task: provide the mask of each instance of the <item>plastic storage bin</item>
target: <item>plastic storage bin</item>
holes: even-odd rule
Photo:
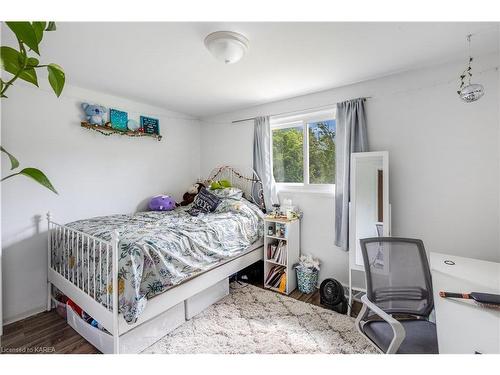
[[[85,321],[68,305],[66,309],[67,313],[67,320],[69,325],[74,329],[90,343],[103,353],[107,354],[109,353],[113,353],[113,339],[111,335],[97,328],[92,326]]]

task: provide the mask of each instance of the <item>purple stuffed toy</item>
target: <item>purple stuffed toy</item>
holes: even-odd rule
[[[175,209],[176,205],[174,199],[169,196],[165,195],[158,195],[153,197],[152,197],[149,204],[149,208],[153,211],[169,211]]]

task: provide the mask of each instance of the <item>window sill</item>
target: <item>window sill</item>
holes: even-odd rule
[[[335,196],[335,187],[312,187],[287,185],[283,185],[277,184],[276,189],[278,194],[305,194],[310,195],[327,197],[333,199]]]

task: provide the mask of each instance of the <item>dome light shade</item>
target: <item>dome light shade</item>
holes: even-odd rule
[[[481,98],[484,94],[484,89],[482,85],[480,84],[469,84],[460,90],[459,93],[460,98],[465,102],[470,103],[476,101]]]
[[[204,41],[206,47],[216,59],[226,64],[230,64],[238,62],[245,54],[248,49],[248,39],[244,36],[235,32],[225,31],[218,31],[208,35]]]

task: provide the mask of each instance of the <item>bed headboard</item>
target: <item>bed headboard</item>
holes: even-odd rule
[[[253,170],[245,175],[230,166],[221,166],[213,169],[206,181],[209,185],[211,181],[224,179],[230,181],[233,186],[242,190],[246,199],[255,204],[264,211],[265,207],[261,180]]]

